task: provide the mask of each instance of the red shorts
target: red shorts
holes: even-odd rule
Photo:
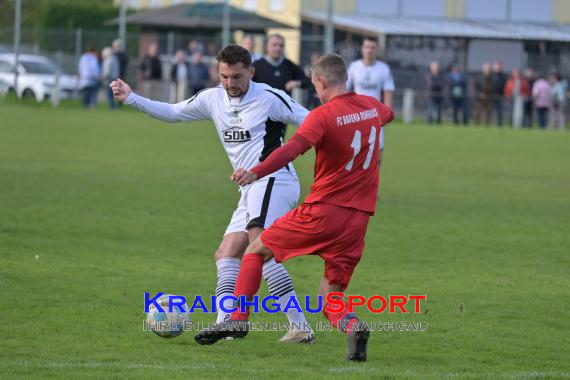
[[[277,262],[282,262],[294,257],[306,255],[319,255],[325,262],[325,276],[330,284],[340,284],[344,290],[348,285],[354,270],[361,258],[364,247],[364,239],[370,215],[364,212],[354,209],[341,207],[325,203],[315,203],[311,204],[302,204],[275,221],[270,227],[263,232],[260,237],[263,244],[272,251]]]

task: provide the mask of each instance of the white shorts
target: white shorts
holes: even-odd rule
[[[267,177],[241,189],[241,195],[236,209],[233,213],[231,220],[225,232],[225,235],[236,232],[245,232],[252,227],[259,227],[264,229],[268,227],[277,219],[285,214],[296,206],[300,195],[300,188],[298,180],[294,178],[272,177]]]
[[[382,152],[384,148],[384,128],[385,127],[381,128],[380,137],[379,148],[380,152]]]

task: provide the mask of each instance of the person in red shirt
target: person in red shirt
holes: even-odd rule
[[[375,211],[379,179],[378,155],[380,130],[395,118],[392,110],[372,97],[357,94],[346,89],[347,74],[345,63],[339,55],[327,54],[317,60],[312,68],[312,82],[323,105],[312,111],[288,143],[273,152],[266,160],[249,170],[237,169],[230,178],[240,185],[245,186],[285,166],[312,147],[316,149],[315,176],[310,193],[302,204],[279,219],[259,236],[246,250],[236,284],[235,296],[253,297],[259,288],[263,263],[273,257],[278,263],[301,255],[319,255],[325,262],[324,276],[321,282],[319,294],[325,297],[328,293],[344,291],[348,285],[354,270],[360,260],[364,247],[364,240],[369,218]],[[338,329],[347,334],[349,346],[347,360],[365,361],[367,357],[367,344],[369,332],[365,325],[359,323],[356,314],[349,312],[346,303],[344,311],[334,313],[323,309],[326,317]],[[241,313],[239,309],[233,313],[229,324],[204,331],[196,339],[199,344],[212,344],[226,337],[244,338],[247,333],[249,310]]]

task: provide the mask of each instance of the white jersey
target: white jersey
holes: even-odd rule
[[[386,63],[377,60],[373,65],[366,65],[361,59],[350,63],[348,70],[347,88],[359,94],[373,97],[379,101],[383,101],[382,97],[383,91],[395,91],[395,84],[389,67]],[[384,128],[381,128],[379,146],[381,152],[384,148]]]
[[[348,70],[348,75],[347,88],[354,91],[358,94],[370,96],[382,102],[382,91],[395,91],[395,84],[389,67],[385,62],[377,61],[372,65],[366,65],[361,59],[350,63]]]
[[[222,86],[206,89],[199,92],[189,99],[176,104],[172,104],[149,100],[131,92],[124,102],[158,119],[169,122],[208,120],[213,120],[222,143],[234,170],[239,168],[250,169],[266,159],[271,152],[283,145],[285,129],[288,124],[300,125],[307,115],[309,111],[297,103],[288,95],[284,92],[273,88],[267,85],[250,81],[250,85],[246,94],[240,98],[230,98]],[[293,177],[297,179],[293,166],[289,164],[286,168],[281,169],[271,175],[275,177]]]

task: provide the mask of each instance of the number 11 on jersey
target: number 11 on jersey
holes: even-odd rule
[[[361,147],[361,132],[358,130],[356,130],[352,141],[351,146],[353,148],[354,152],[352,159],[345,165],[345,170],[351,171],[356,157],[360,153]],[[368,138],[369,147],[366,159],[363,165],[363,170],[367,170],[369,168],[373,154],[375,146],[376,138],[376,127],[372,127],[370,133],[369,140]]]

